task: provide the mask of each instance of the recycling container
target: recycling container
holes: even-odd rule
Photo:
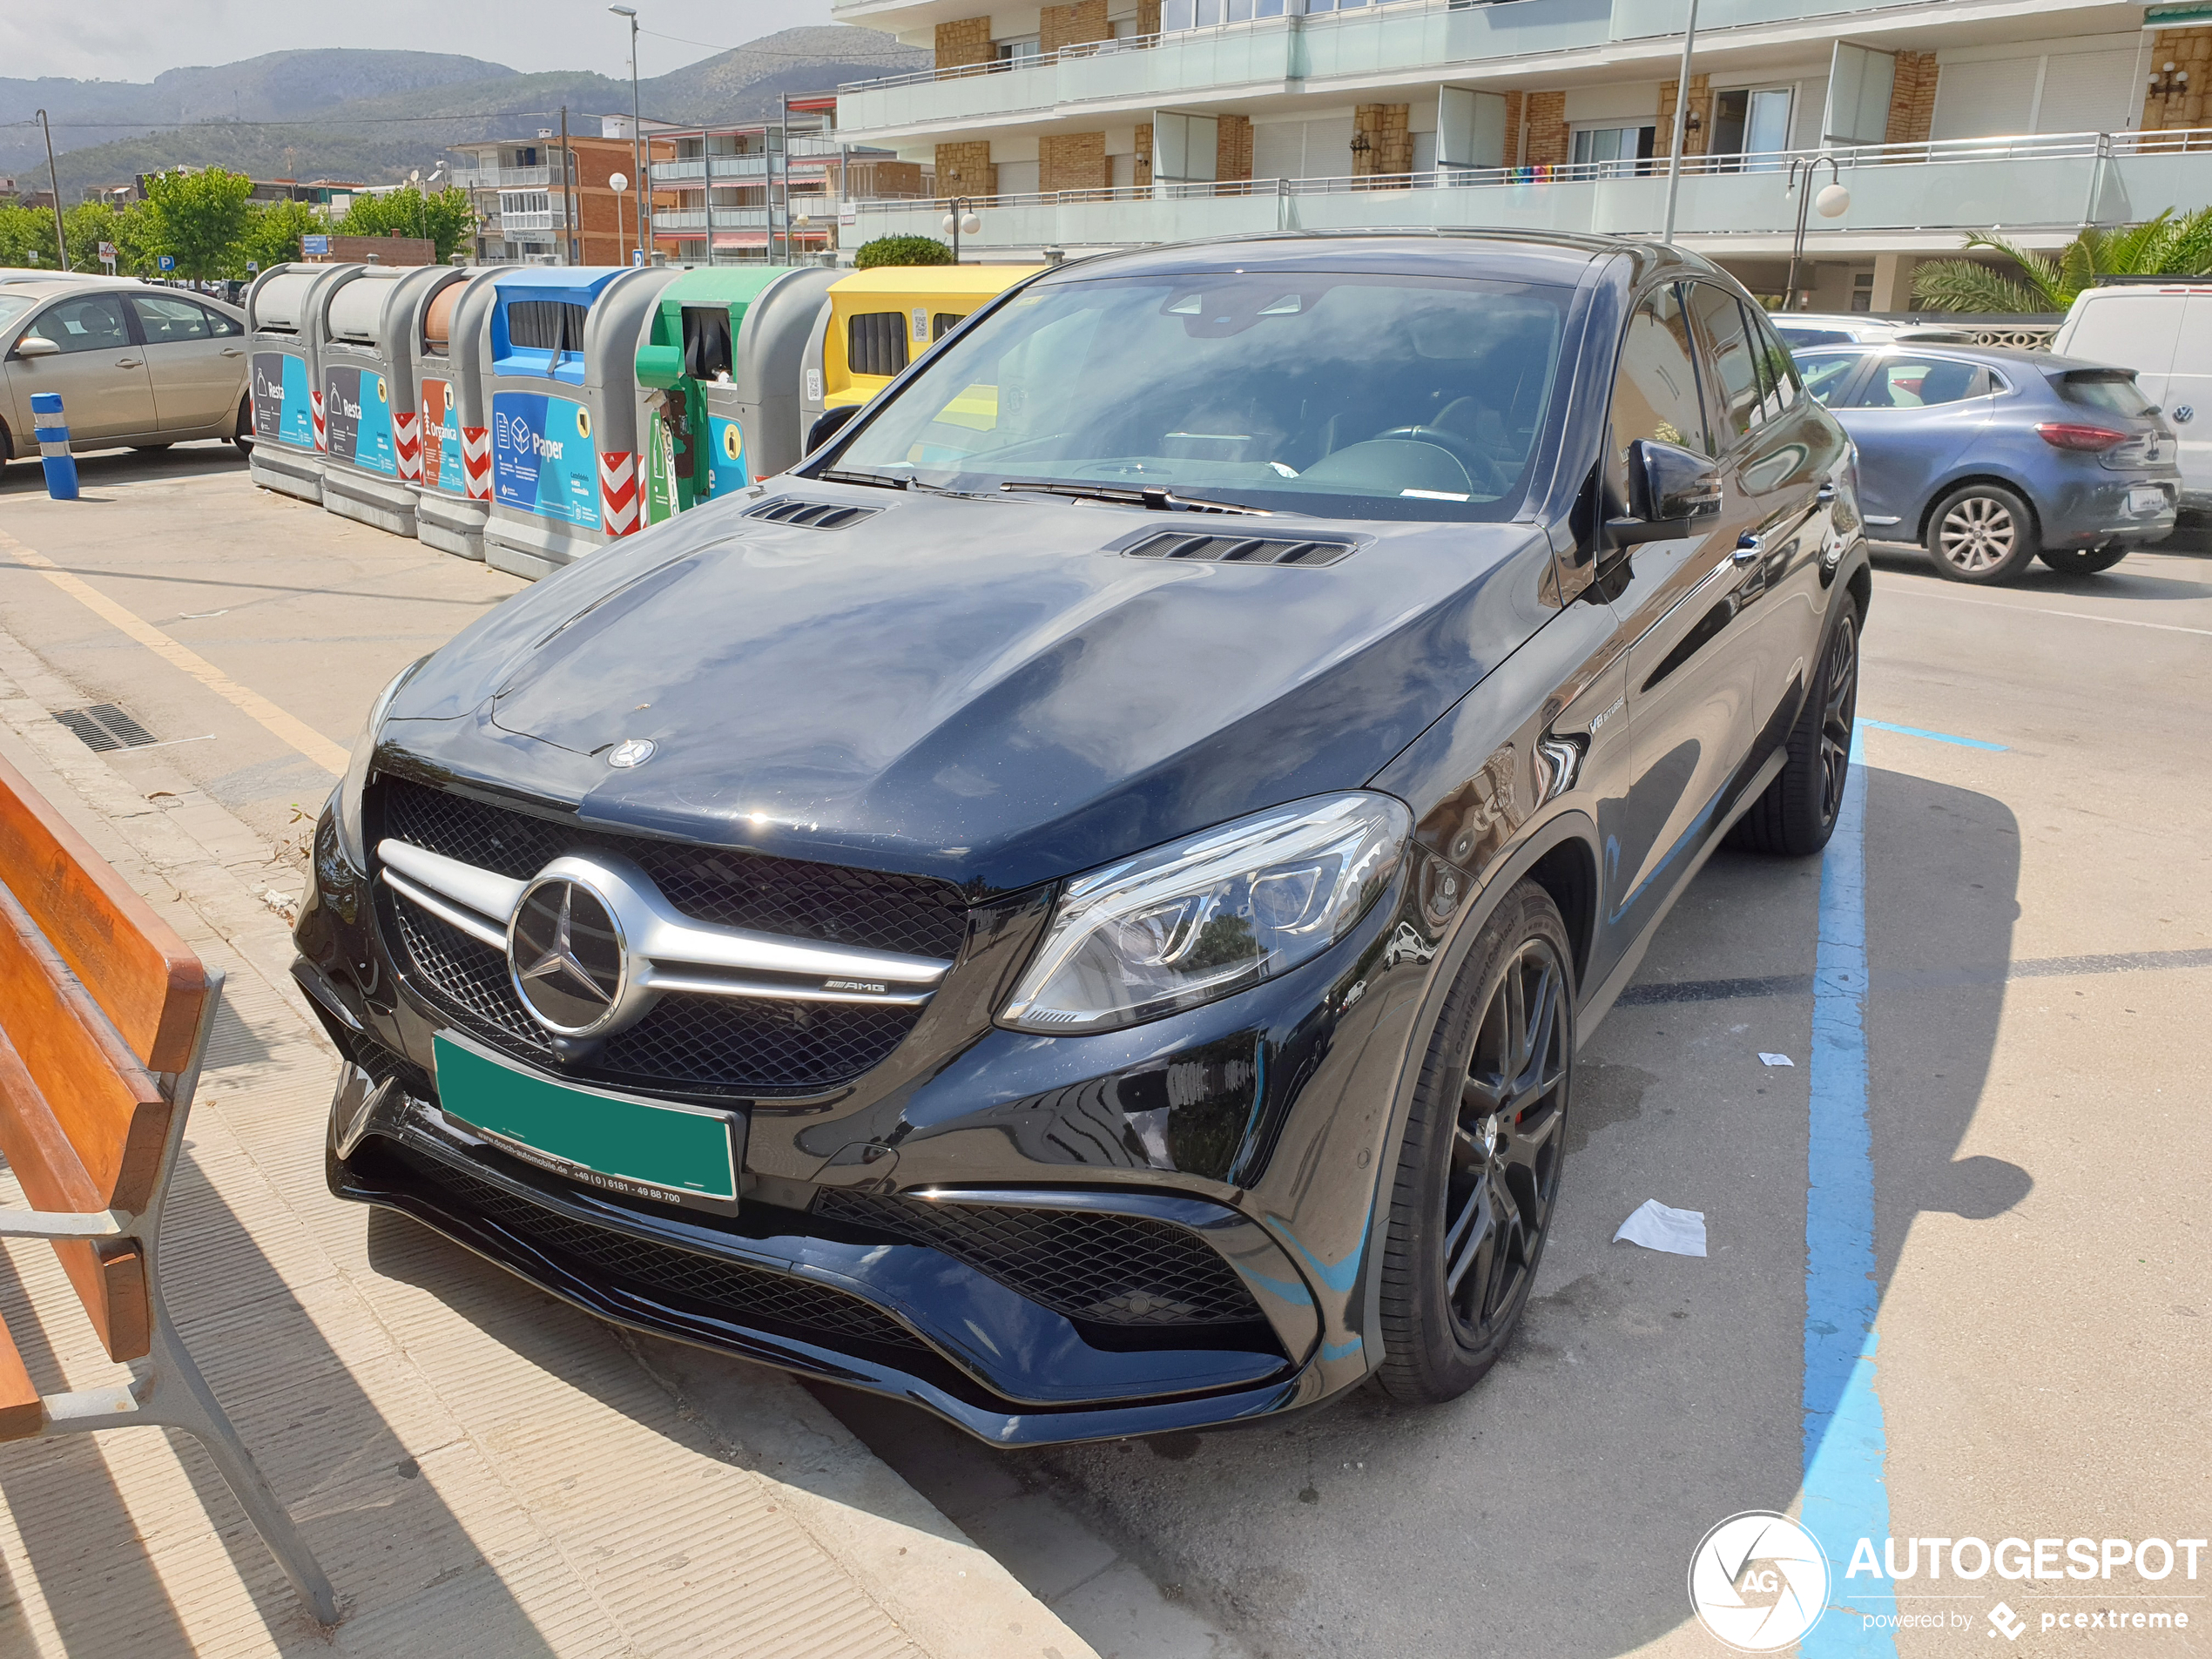
[[[415,374],[416,336],[413,320],[424,295],[461,281],[465,273],[449,266],[394,267],[370,266],[356,270],[351,280],[324,290],[320,372],[326,435],[322,502],[327,510],[404,536],[417,535],[417,487],[421,477],[422,441]]]
[[[483,531],[492,496],[489,415],[483,388],[482,355],[477,348],[496,292],[491,269],[453,271],[459,280],[418,291],[410,325],[421,444],[421,473],[415,505],[417,536],[424,544],[480,562],[484,556]]]
[[[824,293],[836,277],[833,271],[811,266],[705,269],[686,272],[661,293],[642,328],[636,361],[645,474],[644,515],[648,523],[658,522],[707,499],[730,495],[752,481],[782,471],[799,459],[793,435],[801,359]]]
[[[477,347],[491,417],[493,499],[483,532],[486,563],[535,580],[641,527],[635,350],[642,326],[658,294],[682,274],[681,267],[505,267],[497,272]]]
[[[933,343],[991,299],[1048,266],[967,264],[928,266],[887,266],[850,273],[833,280],[819,307],[804,356],[797,434],[802,450],[814,421],[830,408],[866,403]]]
[[[321,501],[327,420],[320,369],[322,319],[328,293],[366,267],[355,265],[313,265],[295,262],[274,265],[257,277],[246,297],[254,442],[248,471],[254,483],[312,502]]]

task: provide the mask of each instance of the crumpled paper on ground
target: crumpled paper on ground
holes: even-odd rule
[[[1673,1208],[1654,1200],[1647,1200],[1622,1223],[1614,1237],[1615,1243],[1624,1240],[1656,1251],[1700,1258],[1707,1257],[1705,1221],[1703,1212]]]

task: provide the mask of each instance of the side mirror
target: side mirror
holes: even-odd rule
[[[16,354],[21,358],[31,358],[59,354],[61,350],[58,343],[42,336],[26,334],[16,343]]]
[[[1719,467],[1710,458],[1678,446],[1642,438],[1630,443],[1627,468],[1629,500],[1628,516],[1606,522],[1607,540],[1616,548],[1692,534],[1700,521],[1717,515],[1723,499]]]
[[[806,448],[810,455],[822,448],[860,413],[865,405],[854,404],[831,408],[816,419],[808,433]]]

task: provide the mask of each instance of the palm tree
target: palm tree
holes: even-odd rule
[[[2178,218],[2168,208],[2149,221],[2109,230],[2086,228],[2053,260],[1993,233],[1978,233],[1966,239],[1966,249],[1986,248],[2012,260],[2022,274],[2017,280],[1970,259],[1931,260],[1917,267],[1912,286],[1916,301],[1933,310],[1979,314],[2053,314],[2067,312],[2075,297],[2104,275],[2196,275],[2212,272],[2212,205]]]

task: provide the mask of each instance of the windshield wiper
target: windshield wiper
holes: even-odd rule
[[[829,469],[812,475],[823,481],[885,489],[945,493],[914,478],[872,472],[842,469]]]
[[[1271,511],[1234,503],[1177,496],[1164,486],[1130,487],[1062,482],[1008,480],[999,485],[1001,491],[1041,493],[1072,499],[1138,506],[1155,511],[1186,511],[1245,516],[1271,516]]]

